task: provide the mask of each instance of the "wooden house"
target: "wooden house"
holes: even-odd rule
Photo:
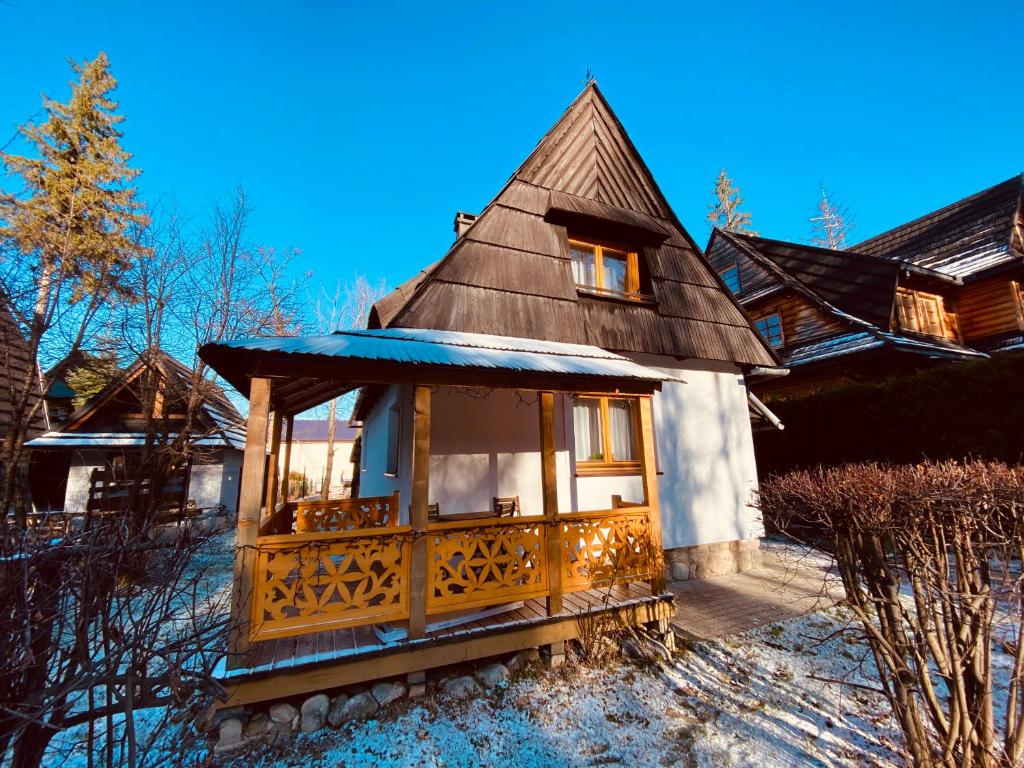
[[[194,382],[193,371],[162,351],[145,352],[106,388],[79,407],[62,422],[26,444],[45,458],[52,484],[66,479],[62,510],[66,516],[120,511],[128,492],[131,469],[146,441],[141,386],[144,373],[148,370],[158,373],[158,401],[163,411],[159,422],[161,435],[171,439],[186,417],[186,402]],[[183,511],[186,505],[201,510],[221,507],[230,514],[236,510],[245,437],[244,420],[219,388],[206,382],[197,422],[191,426],[193,456],[189,465],[181,467],[164,505],[169,518]]]
[[[557,655],[563,642],[579,635],[582,617],[604,615],[625,624],[659,623],[663,630],[672,611],[665,573],[683,579],[751,567],[756,562],[762,522],[751,504],[756,480],[745,373],[779,363],[688,235],[597,86],[588,85],[481,214],[456,216],[456,238],[448,253],[372,307],[369,329],[312,337],[241,340],[204,346],[200,356],[251,401],[240,509],[232,639],[224,678],[233,704],[328,689],[382,677],[419,674],[429,668],[543,645]],[[275,477],[265,484],[259,460],[269,433],[272,456],[289,455],[286,425],[296,414],[354,388],[359,390],[355,419],[362,423],[357,468],[358,499],[301,502],[281,498]]]
[[[878,379],[940,363],[1024,349],[1024,302],[1021,290],[1024,267],[1021,208],[1022,180],[1019,176],[843,251],[839,251],[715,230],[707,247],[708,259],[755,322],[762,336],[778,351],[790,375],[761,379],[752,384],[759,394],[777,396],[797,395],[846,381]]]

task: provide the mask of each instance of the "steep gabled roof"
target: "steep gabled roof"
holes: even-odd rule
[[[594,82],[585,88],[494,199],[440,261],[379,302],[371,314],[371,327],[401,327],[459,331],[592,345],[607,349],[731,361],[746,365],[778,365],[778,359],[751,328],[749,320],[710,267],[673,212],[633,144]],[[653,302],[627,302],[579,295],[573,280],[565,228],[598,228],[604,235],[636,244],[647,266]]]
[[[89,429],[90,422],[105,407],[127,392],[146,370],[156,369],[165,383],[165,392],[181,396],[194,385],[194,371],[161,350],[148,350],[106,387],[73,412],[58,426],[27,444],[36,447],[56,447],[82,444],[97,445],[142,445],[142,435],[128,432],[93,431]],[[228,399],[222,389],[212,382],[206,381],[203,386],[205,390],[199,413],[199,419],[206,432],[196,436],[196,444],[244,449],[246,430],[244,420]]]
[[[912,263],[951,275],[966,276],[1007,262],[1024,258],[1018,229],[1020,220],[1022,191],[1024,187],[1024,175],[1018,175],[992,187],[907,223],[868,239],[852,247],[853,251]]]

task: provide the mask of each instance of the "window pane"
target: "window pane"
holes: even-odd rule
[[[570,243],[570,250],[573,276],[576,284],[586,286],[597,287],[595,251],[592,247],[580,244]]]
[[[635,401],[624,399],[609,399],[608,404],[610,438],[611,442],[611,458],[616,461],[635,461],[637,457],[635,442],[633,407]]]
[[[389,410],[388,419],[388,424],[387,463],[386,474],[398,475],[400,455],[401,415],[400,407],[395,406]]]
[[[576,461],[603,461],[603,454],[600,419],[600,402],[595,399],[577,398],[574,404],[574,424]]]
[[[719,273],[728,288],[732,293],[736,294],[740,292],[740,287],[739,272],[737,266],[733,266]]]
[[[781,319],[779,315],[777,313],[755,320],[755,326],[759,332],[771,346],[780,346],[783,342]]]
[[[622,292],[627,292],[627,254],[609,249],[603,249],[603,265],[604,289]]]

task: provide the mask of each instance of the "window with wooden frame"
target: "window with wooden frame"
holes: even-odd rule
[[[732,265],[717,272],[729,290],[734,294],[740,294],[741,286],[739,269],[737,264],[733,263]]]
[[[639,259],[637,252],[609,245],[569,239],[569,247],[573,277],[577,287],[604,295],[627,298],[641,298],[640,285]]]
[[[953,336],[947,328],[946,315],[942,296],[901,288],[896,291],[897,315],[899,327],[903,330],[943,338]]]
[[[637,398],[597,396],[577,396],[574,401],[573,414],[577,474],[631,474],[640,472],[638,445]]]
[[[776,312],[769,315],[754,320],[755,327],[765,340],[773,347],[781,347],[784,343],[784,336],[780,313]]]

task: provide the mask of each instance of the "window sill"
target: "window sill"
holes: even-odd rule
[[[597,288],[588,286],[576,285],[577,292],[582,296],[631,304],[652,305],[657,304],[653,295],[624,293],[616,291]]]
[[[637,475],[641,475],[641,468],[639,463],[628,462],[618,463],[577,463],[575,475],[578,477],[599,476],[616,476]]]

